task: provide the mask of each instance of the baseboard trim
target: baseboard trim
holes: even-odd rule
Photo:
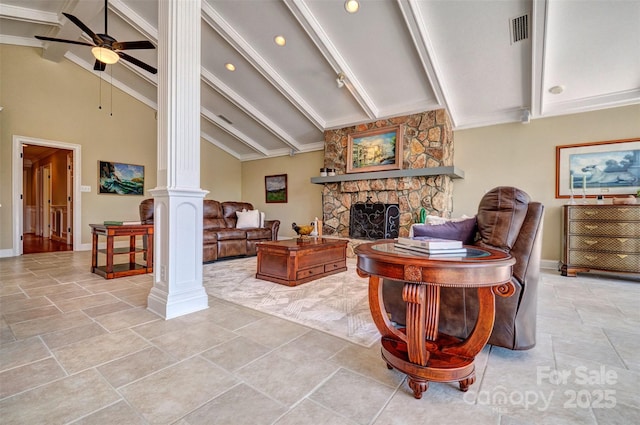
[[[15,256],[14,253],[13,249],[1,249],[0,252],[0,258],[4,258],[13,257]]]
[[[559,269],[559,260],[546,260],[542,259],[540,263],[540,268],[543,269],[549,269],[558,271]]]

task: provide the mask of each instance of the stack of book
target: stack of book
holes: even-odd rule
[[[128,221],[106,220],[105,220],[103,224],[106,225],[140,225],[141,223],[141,221],[134,221],[136,220]]]
[[[463,246],[462,241],[435,238],[431,237],[417,237],[409,238],[400,236],[394,246],[399,249],[427,254],[431,256],[464,256],[467,251]]]

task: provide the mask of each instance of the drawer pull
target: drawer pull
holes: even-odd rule
[[[593,261],[597,259],[599,257],[595,256],[585,255],[585,259],[590,260],[588,261]]]
[[[585,215],[587,215],[592,216],[598,214],[594,211],[585,211]]]
[[[631,223],[623,222],[618,222],[620,223],[616,223],[621,227],[625,227]]]
[[[591,246],[598,243],[598,241],[594,240],[585,240],[585,242],[586,244]]]
[[[620,212],[625,212],[629,210],[628,208],[617,208],[617,211]]]
[[[596,225],[585,225],[586,228],[590,230],[594,230],[595,229],[599,227]]]
[[[615,239],[621,243],[624,243],[629,239],[625,238],[617,238]]]
[[[617,254],[617,256],[621,259],[623,259],[627,257],[629,255],[625,254]]]

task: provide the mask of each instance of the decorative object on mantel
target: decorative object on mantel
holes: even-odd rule
[[[618,205],[634,205],[637,203],[637,199],[634,195],[630,195],[627,197],[623,198],[619,198],[615,197],[612,199],[612,203]]]
[[[402,124],[393,126],[378,128],[362,132],[349,134],[347,144],[347,152],[346,173],[357,173],[362,172],[401,169],[403,158],[402,152],[403,138],[403,128]]]
[[[626,195],[636,193],[640,188],[640,138],[626,139],[560,146],[556,146],[556,198],[569,198],[576,188],[581,189],[583,197],[594,198],[598,195]]]
[[[314,229],[314,225],[313,224],[309,225],[304,225],[298,226],[295,222],[293,223],[292,224],[292,229],[297,233],[299,237],[298,239],[303,240],[309,239],[309,236]]]

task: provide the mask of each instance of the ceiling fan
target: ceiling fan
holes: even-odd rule
[[[157,69],[123,52],[123,50],[144,49],[154,49],[155,47],[149,40],[137,41],[119,42],[108,34],[107,27],[108,0],[105,0],[105,6],[104,11],[105,19],[105,34],[96,34],[81,21],[76,17],[67,13],[63,13],[68,19],[90,36],[94,44],[87,43],[82,41],[70,40],[41,36],[34,36],[38,39],[46,41],[60,42],[88,46],[92,47],[92,53],[96,59],[93,69],[97,71],[104,71],[107,64],[114,64],[121,58],[153,74],[157,74]]]

